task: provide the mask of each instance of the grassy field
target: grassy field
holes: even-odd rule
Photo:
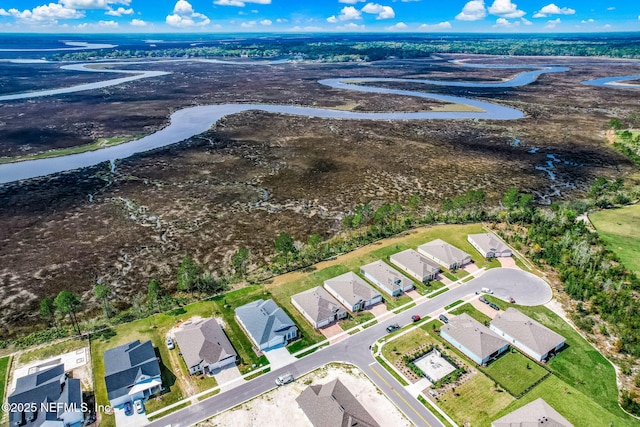
[[[460,386],[449,390],[437,400],[437,404],[460,425],[482,426],[487,427],[490,425],[491,421],[495,420],[502,409],[510,405],[515,399],[508,393],[493,387],[493,381],[481,373],[476,373],[469,379]]]
[[[491,318],[485,314],[476,309],[471,303],[467,303],[449,312],[454,315],[459,315],[465,313],[473,318],[483,324],[487,324],[490,322]]]
[[[4,395],[6,386],[6,382],[8,373],[8,369],[10,358],[9,356],[0,358],[0,398],[3,400],[0,402],[4,402]],[[0,408],[0,418],[2,418],[3,411]]]
[[[102,138],[92,143],[74,147],[64,148],[52,150],[40,153],[8,158],[0,158],[0,164],[48,158],[63,156],[91,151],[109,147],[132,141],[143,137],[140,135],[138,136],[104,138]]]
[[[609,248],[616,253],[622,262],[627,268],[636,272],[640,273],[640,234],[640,204],[616,209],[610,209],[596,212],[589,214],[589,218],[597,230],[600,237],[608,244]]]
[[[516,351],[510,351],[505,354],[485,368],[481,370],[494,380],[502,387],[514,396],[518,396],[539,381],[548,374],[548,371],[522,354]]]
[[[18,364],[27,364],[36,360],[42,360],[83,348],[89,345],[88,341],[75,338],[67,340],[50,345],[21,353],[18,357]]]
[[[364,312],[355,313],[347,318],[341,321],[340,322],[342,329],[346,331],[347,330],[352,328],[365,322],[375,318],[373,314],[367,311],[362,311]]]
[[[386,342],[382,348],[382,353],[387,360],[392,364],[394,364],[405,354],[415,349],[424,344],[431,344],[435,345],[438,342],[432,338],[425,330],[420,327],[393,340]]]

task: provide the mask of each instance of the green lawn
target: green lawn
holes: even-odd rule
[[[351,315],[347,318],[339,322],[343,330],[348,330],[352,328],[365,322],[375,318],[375,316],[371,312],[365,311],[355,313]]]
[[[88,341],[76,338],[72,338],[67,340],[50,345],[21,353],[18,358],[19,364],[26,364],[38,360],[46,359],[51,357],[70,352],[80,349],[89,345]]]
[[[464,382],[461,386],[453,388],[437,399],[437,404],[459,425],[469,425],[475,427],[488,427],[501,411],[516,400],[507,392],[493,388],[493,381],[481,373],[476,373],[469,379]]]
[[[476,309],[471,303],[467,303],[451,311],[450,314],[455,315],[459,315],[465,313],[481,323],[486,325],[490,322],[491,318],[485,314]]]
[[[7,377],[8,373],[8,369],[10,358],[9,356],[0,358],[0,398],[3,400],[0,402],[4,402],[4,395]],[[2,413],[4,412],[0,408],[0,418],[2,418]]]
[[[513,350],[508,352],[496,360],[490,363],[488,367],[481,369],[491,378],[497,382],[502,387],[514,396],[518,396],[539,381],[548,374],[548,371],[519,352]]]
[[[607,244],[609,248],[616,253],[622,262],[627,268],[640,274],[640,204],[621,208],[605,210],[589,214],[589,218],[597,230],[599,235]]]
[[[443,309],[447,310],[455,306],[464,302],[463,300],[458,300],[444,307],[446,308]]]
[[[382,348],[382,353],[387,360],[392,364],[394,364],[405,354],[419,347],[424,344],[431,344],[435,345],[438,342],[432,338],[425,330],[420,327],[395,339],[385,342]]]

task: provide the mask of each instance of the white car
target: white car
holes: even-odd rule
[[[275,383],[276,381],[276,385],[280,386],[294,381],[295,379],[293,375],[289,373],[280,376],[276,378]]]
[[[137,413],[143,413],[144,411],[144,406],[142,402],[142,400],[135,400],[134,403],[134,407]]]
[[[175,348],[175,345],[173,339],[170,337],[166,337],[166,344],[168,349],[171,350]]]

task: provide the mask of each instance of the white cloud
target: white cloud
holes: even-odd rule
[[[484,0],[472,0],[467,2],[460,13],[455,17],[456,20],[469,21],[475,21],[480,20],[485,18],[487,14],[485,7]]]
[[[493,4],[488,8],[488,13],[506,18],[518,18],[524,16],[526,13],[523,11],[517,9],[517,4],[512,3],[511,0],[494,0]]]
[[[572,15],[576,13],[575,9],[573,9],[566,7],[559,7],[553,3],[552,3],[545,6],[538,12],[533,15],[534,18],[541,18],[546,17],[550,15]]]
[[[640,22],[640,16],[639,14],[638,19]]]
[[[525,25],[532,25],[532,22],[528,20],[525,18],[521,18],[521,22]]]
[[[362,19],[361,12],[356,9],[355,7],[351,6],[342,7],[341,14],[337,17],[334,15],[328,18],[327,17],[327,22],[332,23],[336,23],[339,21],[346,21]]]
[[[545,28],[553,29],[554,28],[561,23],[561,19],[559,18],[558,18],[554,20],[549,20],[546,25]]]
[[[386,19],[390,19],[395,17],[395,13],[393,9],[389,6],[383,6],[376,3],[367,3],[361,10],[362,12],[371,14],[375,14],[379,15],[375,18],[378,20]]]
[[[136,19],[132,19],[131,24],[133,26],[143,27],[149,25],[144,20]]]
[[[616,7],[609,7],[608,6],[607,11],[611,11],[616,10]]]
[[[106,12],[105,13],[106,15],[115,16],[119,17],[125,15],[130,15],[134,13],[134,12],[133,8],[126,9],[122,7],[117,8],[119,9],[110,9]]]
[[[492,26],[495,28],[507,28],[517,26],[519,26],[520,22],[519,21],[513,22],[512,22],[507,19],[503,17],[501,17],[496,19],[496,23]]]
[[[385,27],[387,31],[388,30],[391,31],[404,30],[408,28],[408,27],[405,23],[401,22],[399,22],[395,24],[390,26]]]
[[[276,19],[276,22],[279,23],[284,23],[288,22],[288,19],[284,18],[280,18]]]
[[[325,29],[321,27],[313,26],[299,26],[297,25],[293,27],[288,31],[297,32],[316,32],[325,31]]]
[[[591,18],[587,20],[581,20],[581,23],[584,24],[596,22],[595,21],[593,18]]]
[[[264,5],[271,4],[271,0],[215,0],[213,3],[216,5],[225,6],[229,6],[244,7],[247,3],[258,4],[262,4]]]
[[[339,30],[349,31],[358,30],[362,30],[366,27],[365,26],[364,24],[360,25],[357,24],[352,22],[349,22],[342,26],[335,27]]]
[[[264,20],[259,21],[260,25],[267,26],[271,26],[273,22],[272,21],[268,19],[264,19]]]
[[[448,29],[452,28],[451,24],[447,21],[446,21],[435,24],[424,24],[420,25],[419,30],[427,31],[432,30],[441,30]]]
[[[612,28],[612,25],[608,24],[606,24],[601,28],[606,29]]]
[[[13,17],[22,22],[27,23],[40,23],[57,24],[59,19],[77,19],[82,18],[85,16],[84,12],[71,8],[66,7],[60,4],[50,3],[51,4],[38,6],[30,10],[26,9],[22,11],[12,8],[8,10],[0,9],[0,15],[9,17],[9,16]]]
[[[75,9],[110,9],[110,5],[114,4],[119,5],[123,5],[127,6],[131,4],[131,0],[59,0],[59,3],[68,8]]]
[[[115,28],[119,26],[119,24],[113,20],[107,21],[100,20],[98,23],[98,26],[102,27]]]
[[[167,16],[165,20],[168,25],[175,27],[181,27],[204,26],[208,25],[210,22],[209,18],[204,14],[195,12],[191,4],[185,0],[178,0],[174,7],[173,14]]]
[[[248,22],[244,22],[239,25],[243,28],[252,28],[256,26],[256,21],[246,21]]]
[[[367,0],[338,0],[339,3],[350,4],[357,4],[359,2],[364,2]]]

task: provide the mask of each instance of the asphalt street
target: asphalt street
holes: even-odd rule
[[[548,301],[549,286],[544,282],[531,280],[527,273],[512,269],[494,269],[487,272],[496,271],[490,275],[490,280],[482,280],[484,275],[452,289],[432,299],[427,299],[410,309],[402,312],[345,339],[315,352],[289,365],[265,374],[232,389],[168,415],[149,424],[154,427],[172,426],[177,427],[189,426],[253,398],[275,387],[275,380],[277,376],[288,372],[297,377],[332,362],[347,362],[355,365],[365,373],[376,385],[405,415],[415,426],[443,427],[442,423],[422,404],[407,392],[405,388],[381,366],[377,363],[370,349],[371,345],[377,340],[387,334],[386,327],[394,323],[405,325],[412,322],[411,316],[417,314],[423,317],[485,287],[490,283],[499,284],[500,288],[508,292],[514,291],[523,292],[521,284],[518,288],[518,277],[527,278],[527,291],[522,294],[532,306],[536,299],[539,294],[538,305]],[[504,281],[500,280],[500,271],[504,272],[509,279]]]

